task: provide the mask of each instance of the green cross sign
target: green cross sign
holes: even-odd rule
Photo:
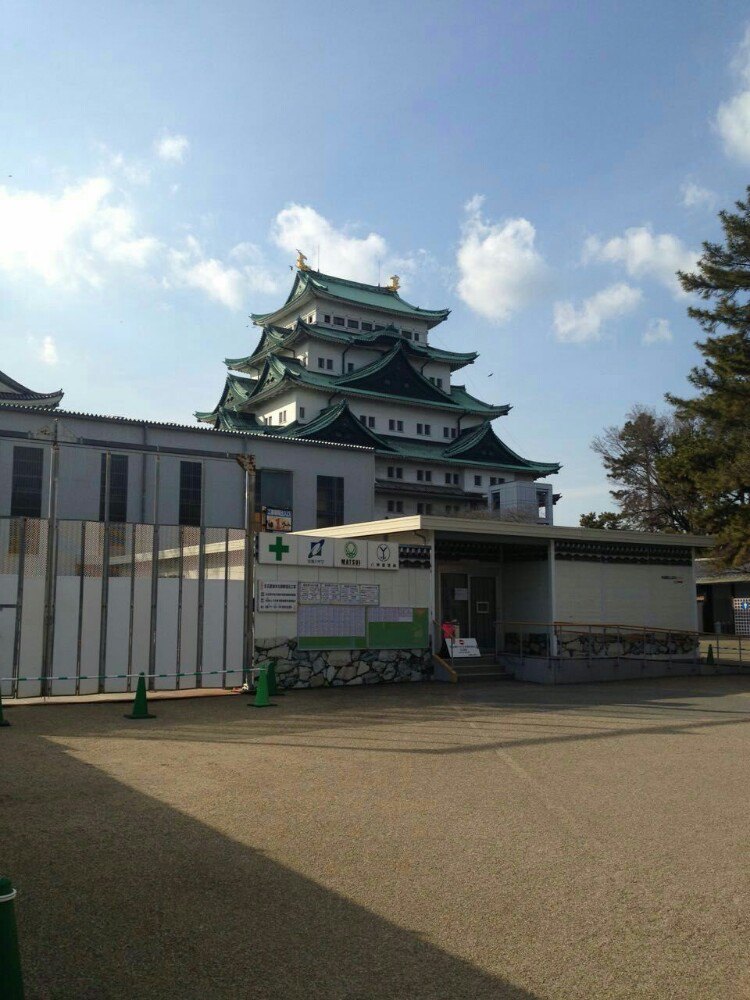
[[[273,544],[268,547],[268,551],[275,554],[276,561],[281,561],[283,557],[283,553],[289,552],[289,546],[283,544],[283,539],[279,534],[276,538]]]

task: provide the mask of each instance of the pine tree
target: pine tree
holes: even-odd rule
[[[617,507],[616,513],[586,514],[580,518],[580,526],[615,529],[622,528],[650,531],[682,532],[695,530],[695,511],[697,507],[692,486],[670,474],[670,468],[664,464],[671,460],[676,442],[689,432],[689,427],[681,425],[670,415],[657,414],[652,408],[636,405],[629,412],[623,425],[609,427],[591,443],[593,450],[600,455],[609,480],[615,487],[609,492]]]
[[[692,429],[677,442],[673,453],[662,465],[664,475],[701,497],[699,516],[701,528],[717,535],[719,546],[718,553],[723,562],[737,566],[750,561],[750,186],[745,201],[736,201],[736,212],[723,211],[718,214],[725,238],[722,243],[705,242],[695,273],[677,273],[684,290],[695,293],[708,305],[688,308],[689,315],[697,320],[707,335],[704,341],[696,343],[704,362],[692,369],[687,379],[697,391],[695,398],[666,397],[675,407],[676,417]]]

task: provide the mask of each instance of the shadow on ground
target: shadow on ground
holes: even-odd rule
[[[232,998],[358,1000],[381,998],[468,1000],[533,1000],[533,995],[446,953],[415,932],[397,926],[157,800],[129,789],[45,738],[55,726],[31,727],[26,709],[13,712],[13,728],[2,730],[2,751],[7,765],[0,776],[0,839],[4,872],[11,874],[19,890],[18,917],[28,1000],[106,1000],[110,998]],[[49,709],[28,709],[41,717],[53,722]],[[147,723],[136,725],[141,739]],[[247,823],[250,830],[255,817],[248,811]],[[114,706],[95,706],[96,713]]]

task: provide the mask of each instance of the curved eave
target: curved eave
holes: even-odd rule
[[[289,296],[280,308],[265,314],[249,314],[255,325],[271,325],[275,318],[285,315],[290,304],[305,301],[305,293],[337,303],[344,303],[350,307],[371,310],[388,315],[396,314],[414,319],[420,319],[435,325],[445,320],[450,313],[450,309],[434,310],[425,310],[411,304],[394,292],[390,292],[386,288],[354,282],[310,270],[302,271],[297,270]],[[335,283],[356,289],[360,289],[371,294],[387,296],[390,300],[398,302],[403,308],[390,309],[387,302],[379,303],[362,302],[332,292],[326,283],[326,279]],[[303,285],[302,289],[298,292],[299,285]]]
[[[436,325],[444,321],[450,313],[450,309],[434,311],[430,310],[423,310],[398,297],[398,302],[407,307],[406,310],[389,309],[387,304],[361,303],[333,293],[316,285],[314,289],[317,297],[336,303],[344,303],[350,308],[365,309],[389,315],[397,315],[412,319],[423,320]]]

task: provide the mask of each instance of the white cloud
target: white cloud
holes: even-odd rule
[[[460,297],[470,308],[488,320],[498,323],[505,321],[534,298],[547,281],[547,267],[541,255],[535,248],[536,228],[526,219],[521,217],[508,219],[498,223],[487,222],[481,215],[483,196],[476,195],[465,204],[466,216],[457,253],[459,276],[457,290]]]
[[[715,192],[690,181],[686,181],[681,187],[681,201],[682,205],[689,209],[696,208],[704,208],[708,210],[713,210],[716,206],[718,198]]]
[[[156,155],[165,162],[182,163],[189,149],[190,143],[186,136],[179,134],[165,134],[154,143]]]
[[[671,234],[654,234],[648,226],[628,228],[622,236],[614,237],[605,242],[594,236],[588,238],[584,244],[582,259],[585,264],[594,261],[624,264],[628,275],[635,278],[650,277],[665,285],[677,298],[684,294],[675,273],[678,270],[693,271],[700,254],[686,248],[677,237]]]
[[[674,339],[670,326],[669,321],[665,319],[651,319],[642,337],[642,344],[649,346],[659,343],[670,342]]]
[[[83,283],[93,286],[101,286],[107,266],[124,265],[141,269],[148,264],[160,247],[159,240],[137,232],[135,213],[128,205],[114,203],[112,182],[105,177],[94,177],[68,187],[57,195],[0,187],[0,270],[14,276],[29,275],[39,277],[47,284],[73,288]]]
[[[190,235],[182,249],[174,249],[170,251],[172,283],[201,290],[212,299],[235,311],[243,309],[250,293],[271,293],[279,290],[277,281],[264,264],[260,249],[252,243],[241,243],[233,248],[228,256],[232,263],[227,263],[219,259],[206,256],[198,240]]]
[[[40,342],[36,337],[28,336],[28,344],[34,352],[38,360],[47,365],[52,366],[58,364],[58,354],[56,344],[52,336],[47,335]]]
[[[150,168],[138,161],[127,160],[122,153],[111,150],[105,143],[98,142],[94,144],[100,154],[103,168],[110,172],[121,175],[127,182],[137,185],[149,184],[151,175]]]
[[[383,284],[387,283],[390,273],[397,270],[400,274],[411,269],[412,263],[409,258],[397,258],[390,253],[385,238],[373,232],[361,237],[354,234],[346,227],[339,229],[310,206],[293,203],[281,210],[275,218],[271,231],[271,237],[274,243],[292,257],[300,250],[307,255],[309,267],[317,268],[319,255],[321,272],[370,283],[377,283],[379,274]]]
[[[730,67],[745,86],[719,107],[716,114],[715,125],[724,143],[725,153],[743,163],[750,163],[750,26],[748,26]]]
[[[557,302],[554,306],[554,323],[557,340],[566,343],[580,343],[601,339],[602,326],[606,321],[625,314],[635,308],[641,300],[642,294],[640,290],[619,282],[604,289],[587,299],[577,308],[571,301]]]

